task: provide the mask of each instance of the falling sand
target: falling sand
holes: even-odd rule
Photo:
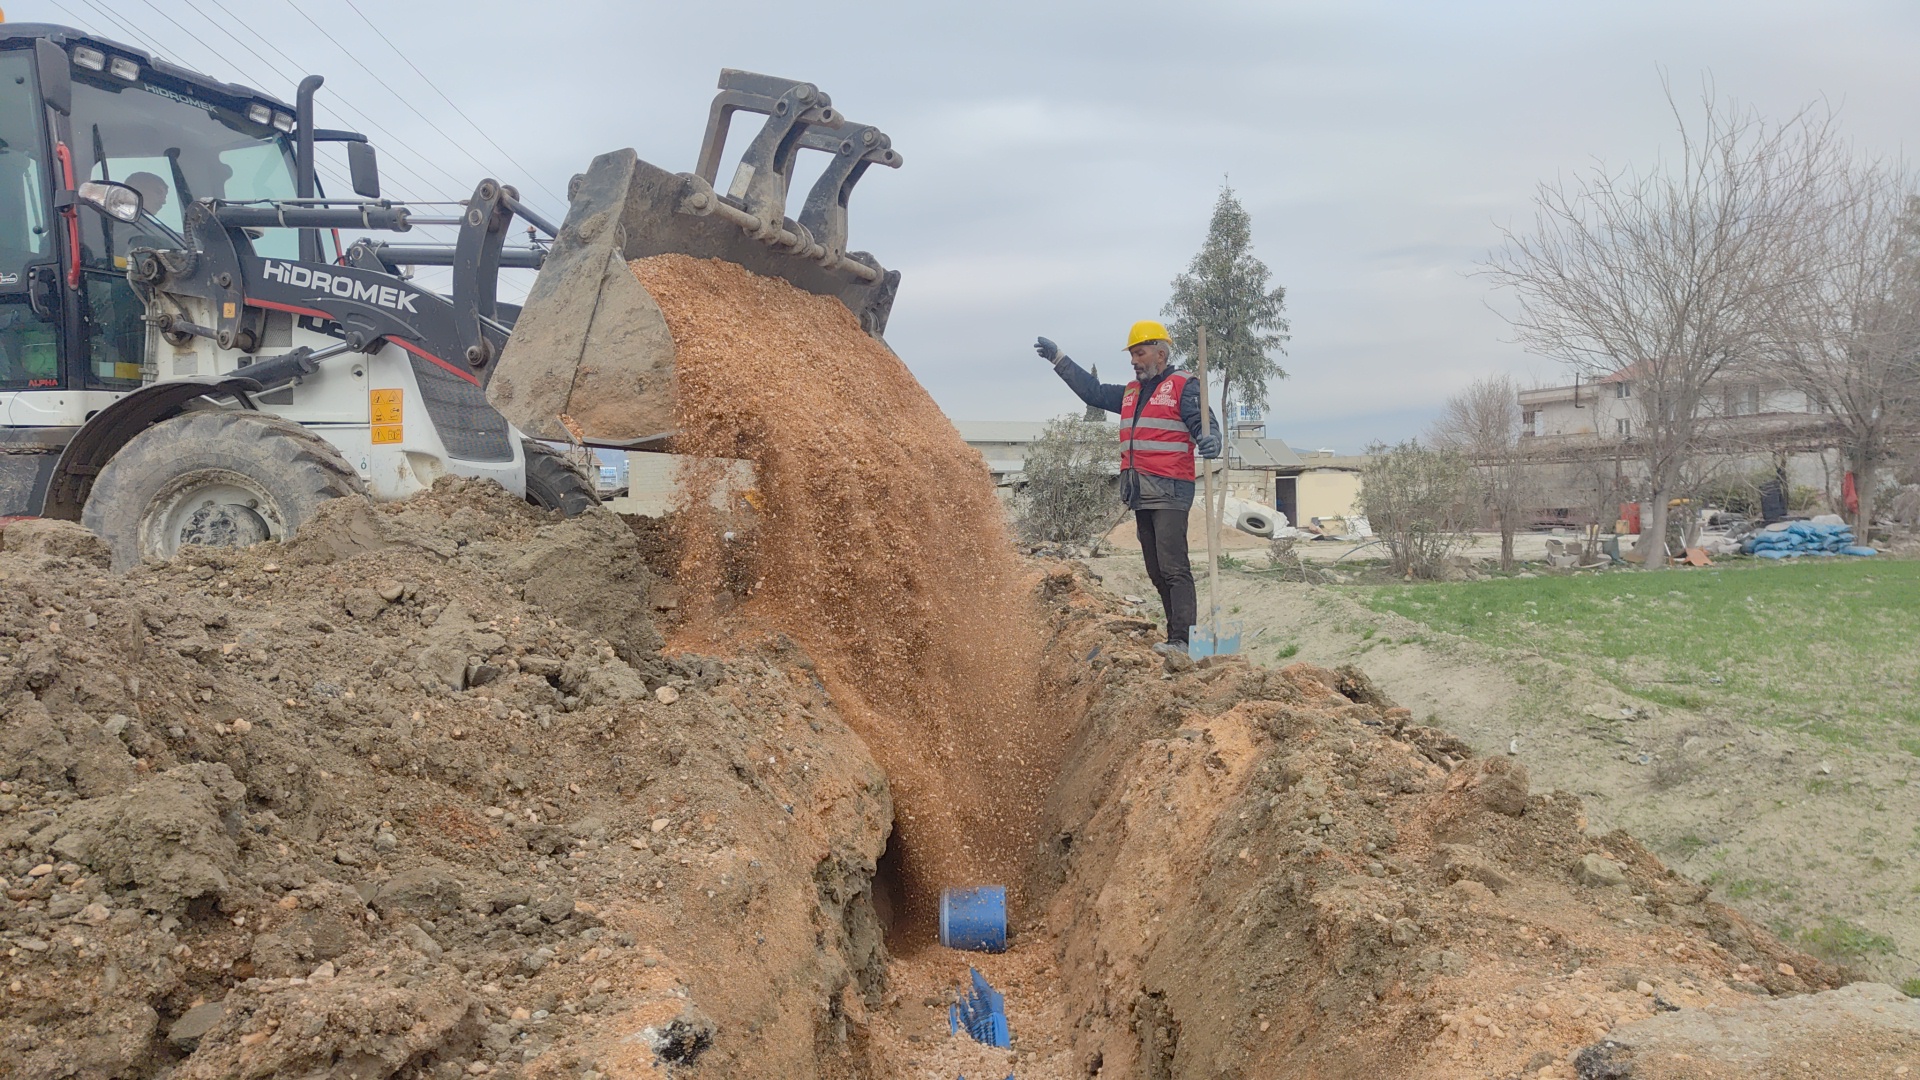
[[[897,866],[905,911],[894,937],[897,948],[928,941],[939,890],[950,885],[1003,883],[1017,892],[1024,862],[1036,845],[1035,825],[1068,734],[1064,718],[1050,715],[1038,699],[1036,667],[1043,639],[1033,573],[1014,554],[988,471],[898,357],[863,331],[845,305],[721,261],[666,254],[630,264],[662,309],[677,346],[678,404],[676,451],[691,458],[749,460],[756,472],[752,526],[734,528],[703,499],[683,500],[677,531],[681,580],[695,596],[739,598],[695,610],[695,624],[712,636],[723,626],[783,632],[807,649],[827,690],[888,773],[897,815],[887,860]],[[713,477],[684,477],[683,491],[706,491]]]

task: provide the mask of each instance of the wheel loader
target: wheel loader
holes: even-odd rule
[[[453,209],[381,198],[376,151],[363,134],[314,126],[321,76],[306,76],[292,105],[249,88],[222,83],[109,39],[50,24],[0,24],[0,514],[75,519],[106,538],[121,569],[197,544],[233,546],[287,538],[329,498],[402,499],[447,474],[491,479],[542,507],[574,514],[595,504],[594,483],[546,443],[667,451],[672,437],[674,344],[657,307],[626,266],[628,259],[670,252],[727,259],[844,302],[876,338],[883,333],[899,275],[846,245],[847,195],[870,164],[901,164],[883,132],[847,122],[813,84],[724,70],[694,172],[669,174],[626,149],[602,155],[569,184],[569,211],[558,226],[527,206],[512,187],[487,178]],[[732,120],[741,111],[765,117],[725,192],[714,187]],[[829,157],[797,220],[785,214],[792,167],[803,149]],[[317,146],[343,145],[352,195],[325,194],[316,172]],[[399,244],[374,237],[429,224],[458,228],[453,244]],[[523,308],[498,299],[501,268],[539,271]],[[414,284],[410,271],[420,266],[448,267],[452,285],[445,295]],[[530,243],[508,248],[517,221]]]

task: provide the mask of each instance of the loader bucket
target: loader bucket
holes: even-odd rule
[[[802,290],[842,300],[872,336],[882,337],[899,278],[866,253],[845,251],[847,195],[870,164],[898,167],[901,159],[878,129],[846,122],[813,85],[727,69],[722,74],[696,171],[673,174],[642,160],[631,148],[601,155],[570,186],[570,209],[487,384],[487,399],[508,421],[537,438],[630,449],[666,449],[673,432],[675,409],[675,346],[660,309],[626,264],[631,260],[666,253],[730,260],[760,275],[783,278]],[[767,116],[725,193],[713,188],[731,116],[738,110]],[[798,152],[805,148],[833,155],[795,221],[785,214],[788,181]]]

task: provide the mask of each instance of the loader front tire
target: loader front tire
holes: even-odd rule
[[[595,483],[563,455],[543,443],[529,439],[523,441],[525,461],[525,489],[527,502],[546,511],[557,511],[565,518],[574,517],[600,504]]]
[[[173,417],[137,434],[101,470],[82,513],[82,524],[108,541],[115,569],[127,570],[147,559],[167,560],[188,544],[235,547],[290,538],[327,500],[366,496],[365,484],[331,444],[299,425],[280,418],[245,410],[204,410]]]

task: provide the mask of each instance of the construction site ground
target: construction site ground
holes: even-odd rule
[[[1677,571],[1662,581],[1632,571],[1559,578],[1536,564],[1530,577],[1425,585],[1312,586],[1278,580],[1260,565],[1222,571],[1220,597],[1227,618],[1243,622],[1247,654],[1257,659],[1361,664],[1388,695],[1487,754],[1515,753],[1538,782],[1579,794],[1594,822],[1631,831],[1665,861],[1785,936],[1897,986],[1920,983],[1920,732],[1914,727],[1912,685],[1919,672],[1906,617],[1920,562],[1881,558]],[[1144,595],[1148,585],[1134,559],[1116,555],[1089,564],[1122,594]]]
[[[129,578],[112,578],[92,540],[71,526],[36,523],[7,531],[8,749],[5,1070],[15,1076],[942,1076],[989,1066],[1032,1077],[1583,1075],[1577,1061],[1613,1061],[1605,1041],[1715,1005],[1768,1032],[1767,1060],[1802,1054],[1836,1076],[1890,1076],[1920,1049],[1913,1007],[1864,989],[1809,995],[1846,977],[1712,902],[1623,834],[1593,829],[1573,796],[1531,791],[1524,768],[1502,754],[1484,759],[1385,700],[1360,671],[1228,662],[1169,673],[1125,603],[1068,565],[1034,566],[1027,585],[1050,630],[1038,667],[1050,719],[1070,736],[1018,894],[1012,952],[984,957],[938,949],[923,930],[885,929],[890,785],[793,640],[772,633],[715,658],[658,652],[647,609],[679,600],[648,571],[648,548],[608,515],[552,522],[495,489],[450,483],[412,504],[336,508],[290,548],[201,553]],[[1016,1050],[1003,1055],[946,1035],[946,1006],[972,963],[1008,994]],[[1778,1073],[1641,1066],[1636,1075],[1801,1075]],[[1695,1055],[1702,1031],[1663,1035]],[[1717,1020],[1709,1044],[1743,1029]]]
[[[1130,559],[1054,562],[1018,558],[985,470],[898,361],[839,305],[731,267],[668,256],[635,264],[679,344],[682,437],[699,456],[755,461],[754,512],[693,499],[668,521],[548,517],[493,485],[451,479],[399,504],[330,503],[288,545],[206,550],[116,576],[99,541],[67,522],[17,521],[0,532],[0,1077],[628,1080],[632,1078],[1485,1078],[1905,1077],[1920,1069],[1920,1004],[1797,947],[1713,896],[1584,803],[1593,782],[1546,750],[1478,752],[1495,715],[1437,710],[1384,654],[1264,656],[1165,662],[1123,579]],[[957,953],[934,943],[940,888],[993,882],[1009,889],[1012,949],[1001,955]],[[997,1051],[948,1033],[947,1008],[972,965],[1006,992],[1013,1047]]]

